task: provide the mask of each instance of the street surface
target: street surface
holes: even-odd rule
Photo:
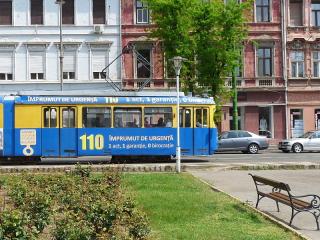
[[[261,163],[265,162],[272,163],[279,163],[283,162],[288,163],[298,163],[302,161],[305,162],[320,163],[320,152],[309,152],[297,154],[295,153],[284,153],[280,151],[276,150],[265,150],[260,152],[257,154],[244,154],[240,152],[218,153],[211,156],[199,157],[186,157],[182,158],[182,162],[187,162],[193,160],[200,159],[198,160],[205,161],[215,163]]]

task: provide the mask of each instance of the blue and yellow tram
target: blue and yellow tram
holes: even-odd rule
[[[176,130],[177,124],[176,97],[151,94],[132,94],[128,93],[117,96],[88,96],[52,95],[27,95],[5,96],[0,97],[0,154],[4,157],[67,157],[90,156],[174,156],[176,151]],[[213,120],[214,118],[215,105],[212,99],[204,98],[180,96],[180,123],[181,151],[182,155],[209,155],[214,153],[217,147],[217,130]]]

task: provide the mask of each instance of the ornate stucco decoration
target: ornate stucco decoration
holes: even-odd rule
[[[318,39],[313,43],[311,44],[311,48],[314,50],[320,50],[320,39]]]
[[[301,50],[305,48],[306,46],[305,41],[301,40],[293,40],[292,42],[288,43],[288,48],[296,50]]]
[[[88,42],[86,43],[89,49],[93,50],[106,51],[110,49],[112,42],[106,41],[102,42]]]

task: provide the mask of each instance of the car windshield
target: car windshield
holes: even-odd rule
[[[308,138],[314,133],[312,132],[307,132],[305,133],[298,138]]]

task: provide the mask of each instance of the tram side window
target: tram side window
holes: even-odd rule
[[[204,128],[208,127],[208,109],[196,109],[196,127],[199,128]]]
[[[141,125],[142,112],[140,108],[115,108],[114,111],[114,127],[117,128],[130,128],[141,127],[142,123]]]
[[[56,128],[57,126],[57,109],[55,108],[44,108],[43,110],[44,118],[43,116],[44,122],[44,127],[47,128]]]
[[[171,107],[146,107],[148,108],[144,108],[144,127],[172,127],[172,116],[173,116]]]
[[[82,117],[83,127],[88,128],[110,128],[111,126],[111,110],[110,108],[102,107],[84,107]]]

